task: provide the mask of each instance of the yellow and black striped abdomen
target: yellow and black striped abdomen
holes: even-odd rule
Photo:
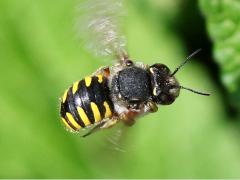
[[[80,129],[99,122],[106,118],[111,118],[113,113],[113,105],[110,99],[110,95],[109,90],[107,83],[107,79],[101,75],[96,76],[88,77],[80,81],[75,82],[70,88],[66,90],[62,98],[61,103],[61,107],[60,112],[62,120],[66,127],[71,130],[76,131],[80,130]]]

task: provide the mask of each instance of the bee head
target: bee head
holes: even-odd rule
[[[180,90],[180,89],[184,89],[199,95],[209,96],[210,94],[194,90],[186,87],[180,86],[174,75],[196,54],[202,50],[198,49],[188,56],[184,62],[182,63],[172,72],[170,70],[166,65],[158,63],[151,66],[149,68],[151,80],[152,90],[152,98],[155,103],[160,104],[167,105],[173,103],[178,96],[179,96]]]
[[[158,63],[153,65],[149,68],[150,73],[152,89],[153,101],[159,104],[167,105],[172,104],[179,95],[180,90],[178,81],[176,79],[172,74],[170,70],[167,66],[163,64]]]

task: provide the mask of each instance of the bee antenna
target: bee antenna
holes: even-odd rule
[[[178,66],[170,76],[174,76],[179,70],[181,68],[188,62],[191,58],[202,50],[200,47],[199,49],[198,49],[189,55],[183,63]]]
[[[180,89],[184,89],[192,92],[197,94],[206,96],[210,96],[210,94],[209,93],[205,93],[194,90],[186,87],[180,86],[179,87]]]

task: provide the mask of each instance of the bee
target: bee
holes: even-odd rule
[[[110,0],[93,1],[83,8],[91,8],[91,16],[84,17],[84,23],[79,25],[87,28],[80,32],[86,37],[84,33],[88,33],[90,39],[94,37],[90,47],[96,47],[97,51],[105,55],[112,55],[116,57],[117,61],[114,65],[100,68],[91,75],[84,78],[76,82],[69,88],[65,91],[61,99],[60,114],[62,121],[66,128],[72,132],[79,132],[82,130],[89,130],[82,136],[85,137],[98,130],[109,128],[120,122],[130,126],[134,124],[136,119],[140,116],[148,113],[152,113],[158,111],[158,105],[169,105],[173,103],[179,95],[181,89],[188,90],[197,94],[208,96],[211,94],[201,92],[181,86],[174,75],[189,61],[191,57],[198,53],[202,49],[199,49],[186,58],[186,60],[172,72],[166,65],[160,63],[156,63],[152,65],[147,65],[141,62],[134,62],[129,56],[125,48],[124,36],[120,33],[117,21],[116,13],[122,8],[120,1]]]

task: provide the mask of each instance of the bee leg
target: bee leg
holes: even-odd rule
[[[85,134],[81,137],[84,137],[89,136],[91,134],[99,130],[100,130],[100,129],[106,122],[107,121],[103,121],[90,130]]]
[[[90,130],[85,134],[81,137],[84,137],[89,136],[91,134],[101,129],[111,128],[113,126],[117,123],[119,119],[115,118],[113,118],[106,121],[103,121]]]
[[[153,112],[151,113],[158,111],[158,107],[157,107],[156,103],[155,103],[151,101],[149,101],[149,103],[148,101],[146,105],[147,107],[147,111],[149,112]]]
[[[103,129],[110,128],[116,124],[118,121],[119,123],[119,119],[115,118],[110,119],[108,122],[107,120],[105,124],[102,124],[104,125],[99,128]]]
[[[128,126],[133,126],[131,125],[135,124],[135,118],[134,120],[135,113],[132,111],[127,111],[129,112],[120,114],[120,118],[124,123],[124,124]]]

